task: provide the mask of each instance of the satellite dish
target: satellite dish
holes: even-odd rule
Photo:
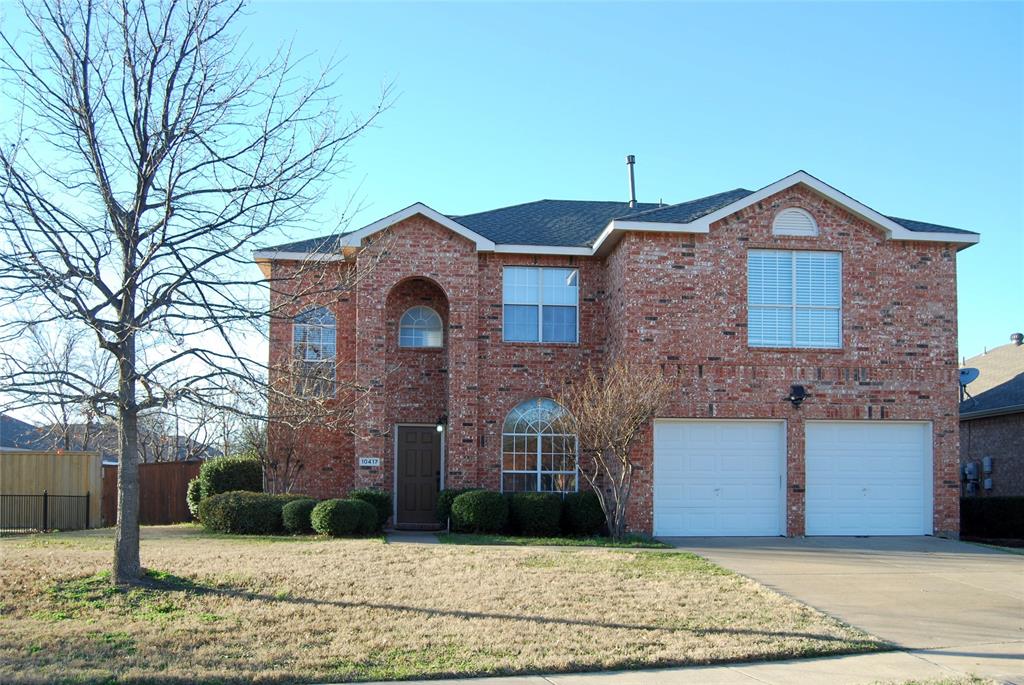
[[[963,368],[959,370],[960,380],[960,385],[965,386],[977,379],[980,375],[980,371],[976,368]]]

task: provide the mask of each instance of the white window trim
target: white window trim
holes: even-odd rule
[[[787,253],[791,256],[791,305],[756,305],[760,309],[791,309],[791,336],[792,343],[788,345],[770,344],[760,344],[751,342],[749,327],[749,312],[755,305],[751,305],[749,294],[749,253],[747,265],[748,293],[747,299],[748,319],[747,343],[749,347],[761,349],[802,349],[842,350],[844,329],[843,322],[843,256],[841,252],[835,251],[756,249],[752,249],[747,252],[764,252]],[[797,305],[797,284],[796,255],[801,254],[819,254],[823,252],[837,254],[839,262],[839,303],[838,307],[814,305]],[[838,311],[838,346],[805,345],[798,344],[796,332],[796,317],[798,309],[834,311]]]
[[[558,266],[543,266],[509,264],[502,267],[502,343],[538,345],[536,344],[559,345],[580,345],[580,275],[578,267]],[[543,273],[544,269],[569,269],[575,273],[577,282],[576,289],[576,323],[575,340],[570,342],[560,341],[544,341],[543,336],[543,309],[544,305],[543,296]],[[537,340],[533,341],[515,340],[508,340],[505,336],[505,309],[506,305],[519,306],[538,306],[538,321]],[[504,294],[505,270],[511,268],[519,268],[536,269],[538,276],[538,302],[506,302]],[[556,307],[563,307],[569,305],[548,305]]]
[[[406,309],[399,318],[398,329],[398,347],[402,349],[444,349],[444,321],[439,312],[427,305],[415,305]],[[402,344],[402,332],[403,326],[402,322],[407,314],[412,310],[421,308],[426,309],[433,313],[437,318],[440,325],[441,341],[439,345],[406,345]],[[419,326],[414,325],[409,327],[418,330],[430,330]]]

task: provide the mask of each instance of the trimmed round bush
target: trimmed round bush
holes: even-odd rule
[[[227,492],[244,491],[263,492],[263,475],[262,464],[254,458],[246,456],[227,456],[208,460],[202,464],[199,475],[200,487],[200,499]]]
[[[454,529],[465,532],[480,533],[493,533],[500,532],[507,524],[509,511],[508,500],[497,492],[476,490],[460,494],[452,501],[451,516]]]
[[[317,503],[313,498],[302,498],[285,503],[282,508],[282,522],[285,531],[294,534],[308,534],[313,532],[311,521],[311,515],[313,510]]]
[[[375,532],[377,523],[377,513],[373,506],[361,500],[347,499],[333,499],[320,502],[313,509],[311,515],[312,528],[319,533],[336,537],[366,534]]]
[[[214,495],[202,499],[199,505],[199,517],[203,527],[212,532],[238,534],[272,534],[280,532],[282,527],[281,514],[283,503],[278,497],[269,494],[244,491],[237,491]]]
[[[366,502],[375,508],[377,518],[375,531],[382,529],[392,514],[392,497],[390,492],[375,489],[366,488],[353,490],[349,494],[349,498]]]
[[[360,535],[367,535],[381,531],[382,527],[379,521],[379,514],[377,509],[371,504],[363,500],[355,499],[349,499],[357,508],[359,512],[359,523],[355,532]]]
[[[537,492],[518,492],[511,495],[509,502],[509,512],[514,532],[529,536],[553,536],[559,534],[562,510],[561,496],[553,493]]]
[[[461,488],[463,489],[454,488],[441,490],[438,495],[436,506],[436,516],[439,523],[443,526],[447,526],[451,515],[451,509],[454,499],[460,495],[465,493],[480,490],[477,488]]]
[[[201,483],[197,476],[188,482],[186,494],[186,498],[188,509],[193,519],[199,520],[199,506],[201,499]]]
[[[587,537],[598,534],[606,523],[606,519],[597,495],[589,491],[583,491],[566,495],[562,502],[562,530],[568,534],[576,536]]]

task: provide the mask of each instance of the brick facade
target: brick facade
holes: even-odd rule
[[[559,257],[476,252],[474,244],[420,215],[393,225],[385,237],[336,270],[362,269],[357,287],[336,297],[339,360],[355,382],[374,388],[355,416],[354,435],[317,436],[299,487],[315,496],[338,496],[354,485],[392,488],[393,429],[396,423],[432,423],[446,413],[445,483],[449,486],[478,485],[498,489],[501,469],[501,426],[508,411],[524,399],[552,395],[560,383],[620,355],[658,366],[677,385],[665,417],[782,419],[787,422],[787,533],[800,536],[804,530],[803,423],[814,419],[913,420],[933,422],[934,530],[953,535],[958,529],[958,410],[956,344],[955,245],[933,242],[891,241],[878,229],[803,186],[795,186],[714,223],[708,234],[626,233],[605,257]],[[841,251],[843,275],[843,344],[840,350],[755,349],[747,346],[746,250],[751,248]],[[579,345],[502,343],[502,267],[506,265],[572,266],[579,269]],[[400,350],[396,344],[398,318],[410,305],[426,303],[441,314],[447,326],[444,350]],[[636,445],[638,469],[629,519],[634,531],[652,530],[652,431],[650,427]],[[770,223],[779,208],[803,207],[818,220],[818,237],[773,236]],[[271,321],[271,358],[288,353],[289,321]],[[804,384],[812,397],[799,409],[782,400],[792,383]],[[381,468],[357,468],[358,456],[382,457]],[[275,263],[275,278],[288,264]]]
[[[960,421],[960,454],[962,463],[981,460],[985,457],[993,457],[992,474],[980,474],[980,479],[992,478],[992,490],[986,490],[979,484],[978,496],[1024,496],[1024,445],[1021,440],[1024,435],[1024,412]]]

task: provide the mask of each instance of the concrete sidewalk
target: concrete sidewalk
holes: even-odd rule
[[[831,685],[863,685],[882,682],[902,683],[908,680],[943,679],[973,675],[981,676],[1016,685],[1024,685],[1024,654],[1019,643],[973,646],[967,651],[952,649],[904,651],[828,658],[665,669],[469,679],[406,681],[404,685],[439,685],[459,683],[466,685],[755,685],[787,685],[813,683],[827,683]]]

